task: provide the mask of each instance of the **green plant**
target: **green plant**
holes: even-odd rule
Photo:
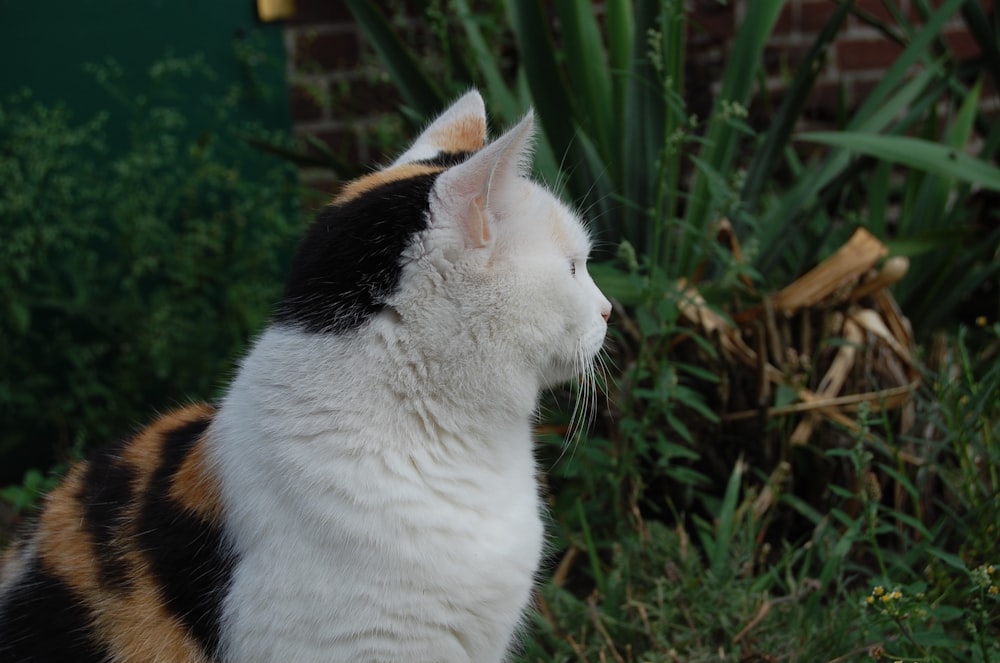
[[[0,102],[0,212],[5,234],[0,246],[0,338],[0,452],[4,459],[3,481],[17,481],[27,467],[46,467],[73,447],[111,441],[147,419],[153,410],[189,399],[215,396],[241,347],[263,322],[281,284],[283,269],[302,223],[296,208],[298,189],[288,166],[267,158],[240,141],[242,132],[261,132],[234,119],[235,97],[206,100],[211,126],[192,127],[172,91],[188,77],[206,76],[200,63],[168,59],[151,70],[151,93],[130,98],[126,124],[113,127],[128,137],[123,147],[116,146],[108,114],[79,122],[62,107],[39,104],[26,91]],[[115,90],[116,67],[103,65],[93,71],[103,86]]]
[[[996,628],[1000,617],[1000,593],[996,566],[984,564],[973,570],[968,569],[956,559],[949,579],[951,587],[947,595],[928,586],[924,581],[888,588],[878,583],[864,599],[864,626],[870,638],[880,641],[878,647],[884,658],[911,661],[933,660],[938,661],[974,661],[984,663],[1000,660],[1000,643],[997,638]]]
[[[834,133],[798,135],[799,140],[821,142],[834,148],[820,153],[808,164],[789,154],[785,161],[795,183],[761,207],[751,204],[733,220],[759,230],[760,251],[753,263],[759,273],[786,278],[811,263],[829,238],[844,232],[844,218],[864,225],[888,242],[894,253],[911,257],[911,269],[896,289],[897,299],[919,332],[927,333],[947,324],[964,298],[982,283],[996,278],[1000,232],[990,229],[996,218],[988,195],[976,192],[979,188],[995,191],[1000,183],[1000,170],[991,165],[1000,150],[1000,130],[984,116],[980,103],[980,85],[984,77],[997,77],[996,24],[986,19],[979,2],[951,0],[932,10],[925,2],[915,3],[921,22],[913,23],[890,3],[884,3],[895,14],[892,21],[879,21],[857,12],[903,48],[901,54],[862,103]],[[985,55],[969,63],[956,61],[942,41],[941,32],[959,9]],[[763,202],[764,180],[748,176],[743,199]],[[974,155],[965,151],[980,139]],[[920,74],[911,75],[916,64],[921,66]],[[857,153],[875,158],[856,158]]]
[[[714,522],[699,526],[700,536],[711,538],[719,555],[706,559],[683,526],[669,528],[657,521],[646,522],[630,534],[624,534],[609,547],[591,551],[587,539],[565,551],[553,579],[541,587],[533,635],[518,660],[528,663],[563,661],[641,661],[648,662],[769,660],[772,656],[791,661],[828,661],[843,653],[849,656],[866,650],[862,636],[855,627],[861,606],[845,601],[810,608],[810,599],[817,591],[817,584],[806,575],[810,561],[808,551],[792,548],[780,551],[777,560],[769,546],[754,537],[761,525],[761,495],[743,488],[743,468],[737,466],[727,499],[732,508]],[[578,576],[594,569],[593,557],[600,559],[601,572],[592,585],[581,584]],[[567,573],[575,566],[582,567],[577,574]]]
[[[563,28],[557,40],[550,29],[550,18],[536,2],[511,1],[508,5],[509,19],[521,56],[520,67],[512,81],[498,69],[464,0],[451,0],[450,7],[475,59],[462,62],[460,85],[479,84],[484,88],[491,110],[508,123],[533,103],[545,133],[538,166],[545,180],[568,187],[567,195],[591,213],[599,236],[614,245],[625,239],[652,265],[675,276],[689,274],[708,249],[712,226],[722,212],[710,186],[718,173],[727,171],[745,126],[740,116],[749,96],[760,52],[782,3],[769,1],[754,10],[740,32],[718,103],[705,125],[687,111],[683,98],[686,16],[681,3],[644,1],[634,7],[622,0],[607,3],[605,11],[607,30],[603,37],[590,3],[574,0],[555,3],[556,16]],[[404,96],[418,114],[427,118],[441,107],[452,90],[441,90],[389,26],[383,15],[367,2],[347,3],[368,34]],[[701,146],[695,161],[699,168],[692,196],[681,193],[679,184],[690,145]],[[558,166],[568,165],[561,176]]]

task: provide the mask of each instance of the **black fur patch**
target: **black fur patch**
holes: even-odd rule
[[[125,551],[116,537],[120,530],[124,513],[133,499],[132,482],[135,474],[119,457],[120,448],[112,448],[94,457],[88,464],[78,496],[84,515],[83,526],[92,538],[101,581],[104,586],[117,591],[127,590],[131,584],[124,555]]]
[[[469,158],[474,152],[462,151],[456,152],[442,152],[431,158],[417,161],[416,163],[431,166],[436,166],[444,168],[448,168],[460,164]]]
[[[148,553],[153,574],[159,583],[167,605],[199,642],[209,657],[216,654],[220,638],[221,604],[230,584],[234,559],[225,546],[220,528],[187,511],[169,495],[173,477],[206,429],[211,419],[206,418],[189,423],[166,434],[160,464],[151,479],[146,499],[137,523],[140,546]]]
[[[101,647],[88,618],[87,609],[65,583],[42,569],[36,559],[25,569],[22,578],[4,594],[4,599],[0,607],[0,661],[10,663],[109,663],[112,657]]]
[[[357,328],[382,309],[386,300],[397,288],[402,266],[401,255],[415,234],[428,227],[429,193],[439,173],[432,173],[386,183],[347,202],[328,206],[322,210],[300,244],[283,296],[275,315],[275,322],[296,325],[315,333],[333,332],[342,333]]]

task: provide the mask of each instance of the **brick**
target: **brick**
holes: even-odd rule
[[[848,97],[848,105],[855,108],[865,101],[871,92],[879,85],[881,81],[877,79],[867,79],[854,81],[852,86],[851,93]]]
[[[835,3],[825,0],[821,2],[805,2],[801,5],[800,24],[800,28],[802,32],[807,33],[811,36],[821,30],[833,15],[837,8]]]
[[[995,78],[991,76],[987,76],[983,80],[981,99],[986,99],[997,96],[998,92]]]
[[[870,15],[877,20],[893,23],[894,21],[892,13],[886,8],[882,0],[857,0],[855,4],[856,8]],[[898,7],[900,4],[897,0],[896,3]]]
[[[362,128],[359,133],[360,147],[367,165],[380,165],[389,163],[397,157],[406,146],[401,125],[392,125],[388,115],[385,121],[380,122],[378,126],[370,126]]]
[[[295,16],[292,22],[296,24],[337,23],[353,23],[353,17],[346,4],[340,0],[295,0]]]
[[[358,66],[361,59],[361,51],[359,39],[354,31],[338,31],[330,33],[303,32],[295,36],[295,45],[294,66],[298,71],[314,73],[322,71],[331,72],[350,70]]]
[[[325,116],[325,108],[328,94],[324,85],[318,84],[294,84],[290,86],[292,118],[296,122],[308,122],[320,119]]]
[[[763,53],[765,71],[770,75],[786,74],[793,75],[804,60],[810,48],[809,44],[778,46],[766,46]]]
[[[327,129],[309,132],[309,134],[327,146],[330,151],[347,165],[357,167],[353,171],[345,174],[337,173],[346,177],[353,177],[362,171],[366,165],[362,161],[360,155],[360,142],[357,132],[348,126],[343,128]],[[310,146],[307,151],[314,156],[321,156],[322,152]],[[332,168],[336,164],[331,164]]]
[[[949,31],[944,33],[944,38],[954,58],[961,60],[970,59],[981,55],[981,50],[978,43],[970,33],[961,29],[960,31]]]
[[[696,42],[718,44],[733,38],[734,34],[734,20],[732,3],[722,5],[714,1],[696,3],[695,9],[689,16],[689,39]]]
[[[799,29],[795,14],[796,7],[794,2],[786,2],[782,8],[776,21],[772,34],[777,35],[784,35],[791,34]]]
[[[331,92],[331,111],[335,118],[345,120],[358,117],[368,117],[374,114],[394,112],[402,104],[402,99],[396,87],[388,81],[374,81],[360,79],[338,85]]]
[[[841,102],[841,95],[846,96],[845,84],[839,82],[827,81],[817,83],[813,88],[805,104],[805,110],[810,119],[833,121],[836,116],[838,106]]]
[[[891,65],[903,50],[899,45],[884,39],[860,39],[858,40],[841,40],[836,43],[836,53],[838,68],[844,71],[860,71],[884,69]]]

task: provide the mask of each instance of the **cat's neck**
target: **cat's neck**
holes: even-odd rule
[[[461,347],[443,345],[435,350],[398,334],[377,332],[343,336],[308,334],[274,327],[266,331],[244,363],[223,408],[237,400],[249,406],[244,412],[261,420],[258,425],[277,426],[282,432],[312,436],[328,433],[338,436],[340,444],[363,443],[375,432],[382,438],[381,448],[431,444],[483,453],[493,444],[508,448],[511,431],[525,432],[534,415],[539,387],[528,371],[480,352],[464,353]]]

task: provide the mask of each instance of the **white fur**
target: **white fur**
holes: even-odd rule
[[[316,335],[279,327],[266,330],[244,361],[212,427],[215,455],[227,512],[226,526],[240,559],[224,609],[224,660],[235,662],[376,662],[495,663],[509,654],[533,586],[544,540],[530,431],[540,389],[582,372],[602,345],[610,306],[585,271],[588,237],[579,220],[544,189],[523,178],[519,170],[530,148],[531,118],[439,178],[432,199],[432,226],[407,251],[401,286],[387,309],[358,330],[340,335]],[[470,213],[488,220],[488,242],[469,242]]]

